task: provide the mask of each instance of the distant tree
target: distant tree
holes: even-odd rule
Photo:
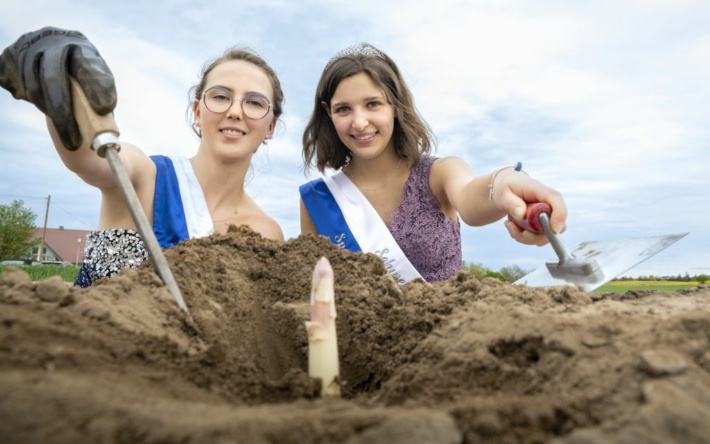
[[[472,274],[478,279],[482,279],[490,270],[482,266],[482,264],[473,263],[469,263],[464,260],[462,264],[462,269],[468,270]]]
[[[507,278],[502,273],[490,270],[486,277],[489,277],[494,278],[500,280],[504,282],[507,282]]]
[[[494,271],[486,267],[481,264],[470,264],[463,260],[462,268],[467,270],[473,274],[476,278],[480,280],[485,278],[490,277],[498,279],[502,281],[507,281],[506,277],[502,273]]]
[[[11,205],[4,205],[0,204],[0,259],[21,257],[37,242],[34,240],[35,230],[35,223],[36,215],[29,209],[23,207],[23,201],[14,200]]]
[[[700,274],[695,277],[695,280],[701,284],[705,284],[709,279],[710,281],[710,276],[709,276],[705,274]]]
[[[516,265],[511,266],[500,268],[500,274],[502,274],[507,282],[514,282],[528,274],[529,272]]]

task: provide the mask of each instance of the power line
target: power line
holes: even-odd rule
[[[48,198],[45,196],[40,197],[28,196],[21,196],[5,194],[0,194],[0,197],[9,197],[15,199],[38,199],[45,200]]]
[[[51,205],[50,210],[58,209],[79,223],[83,229],[89,230],[93,230],[94,224],[87,223],[87,221],[80,218],[57,203],[57,198],[53,197],[51,200]],[[0,197],[9,197],[15,200],[22,199],[27,199],[47,201],[48,197],[47,196],[41,197],[37,197],[21,196],[5,194],[0,194]],[[39,203],[27,202],[23,200],[21,201],[31,208],[31,210],[44,214],[46,210],[43,206],[38,209]],[[38,218],[41,214],[37,214]]]
[[[66,214],[70,216],[81,224],[85,226],[86,227],[90,227],[91,225],[80,219],[72,213],[61,207],[60,205],[56,204],[56,200],[53,204],[53,206],[58,208]],[[86,228],[89,229],[93,229],[91,228]]]

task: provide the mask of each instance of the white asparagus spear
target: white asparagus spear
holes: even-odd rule
[[[322,257],[317,263],[314,269],[311,297],[311,320],[305,322],[308,335],[309,347],[309,375],[313,378],[320,378],[322,382],[321,396],[340,396],[339,363],[336,328],[336,315],[334,295],[334,277],[332,268],[327,258]]]

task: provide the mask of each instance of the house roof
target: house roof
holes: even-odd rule
[[[46,228],[45,238],[44,239],[46,246],[54,252],[61,260],[73,263],[82,263],[84,255],[84,248],[86,244],[86,237],[94,230],[88,230],[66,229],[62,226],[58,228]],[[41,240],[44,228],[36,228],[35,235],[36,239]]]

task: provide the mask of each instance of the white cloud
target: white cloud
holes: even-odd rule
[[[703,160],[710,137],[709,36],[710,4],[699,0],[627,0],[592,2],[493,0],[471,2],[460,0],[400,2],[374,1],[264,1],[244,7],[229,1],[203,3],[164,1],[135,5],[103,1],[7,1],[0,19],[0,45],[10,44],[21,34],[48,24],[81,30],[95,42],[116,76],[120,98],[116,116],[124,140],[137,144],[150,153],[173,152],[190,155],[198,145],[185,120],[187,93],[204,61],[234,44],[245,44],[258,50],[278,71],[286,94],[286,107],[277,136],[255,158],[254,180],[248,188],[260,204],[281,223],[287,237],[298,235],[298,185],[306,180],[300,169],[300,138],[313,102],[313,93],[323,65],[335,51],[363,40],[374,43],[394,58],[413,90],[418,107],[437,133],[440,155],[460,155],[480,174],[521,159],[530,173],[563,192],[570,211],[566,237],[571,244],[589,240],[691,231],[690,236],[638,268],[674,272],[707,266],[710,242],[700,235],[710,214],[706,190],[710,183]],[[83,184],[70,182],[48,143],[42,117],[26,104],[19,104],[0,91],[0,144],[0,157],[13,156],[12,165],[0,165],[0,190],[20,187],[44,196],[57,181],[81,189]],[[485,228],[463,228],[465,260],[493,266],[540,264],[550,257],[551,249],[526,247],[513,242],[500,222]],[[85,202],[61,204],[75,213],[98,207],[95,191],[86,186]],[[17,146],[26,149],[26,158],[13,149]]]

